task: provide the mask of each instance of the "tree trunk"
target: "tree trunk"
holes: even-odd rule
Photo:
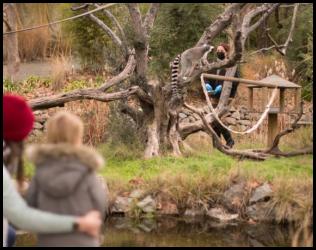
[[[6,50],[7,60],[7,76],[11,81],[15,81],[16,79],[16,74],[18,73],[19,69],[20,62],[18,46],[18,40],[17,33],[14,33],[4,36],[4,49]],[[4,22],[6,30],[7,31],[12,31],[17,30],[17,19],[16,15],[15,4],[11,3],[6,5]]]

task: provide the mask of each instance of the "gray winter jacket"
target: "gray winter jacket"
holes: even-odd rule
[[[100,211],[104,218],[108,208],[108,190],[102,186],[96,175],[95,171],[104,165],[103,158],[94,150],[86,146],[76,146],[65,144],[46,144],[42,145],[33,145],[26,150],[26,156],[36,165],[36,172],[31,182],[26,198],[29,205],[38,208],[42,210],[64,215],[83,215],[92,210],[96,210]],[[55,234],[38,234],[38,246],[99,246],[99,240],[79,232]]]

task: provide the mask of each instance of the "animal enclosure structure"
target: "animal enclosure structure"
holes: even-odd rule
[[[210,74],[203,74],[204,79],[205,78],[228,81],[234,81],[239,82],[243,84],[247,84],[248,92],[248,104],[249,112],[258,112],[262,113],[267,108],[268,124],[268,128],[267,145],[268,147],[272,145],[273,141],[279,130],[278,125],[278,114],[284,113],[289,114],[295,114],[299,113],[301,98],[301,86],[294,83],[286,80],[277,75],[272,75],[265,78],[259,81],[240,78],[222,76]],[[295,90],[294,101],[294,108],[291,110],[287,109],[286,111],[285,96],[286,90]],[[262,103],[261,108],[259,106],[259,110],[254,111],[254,89],[259,89],[262,97],[261,102]],[[272,98],[268,97],[269,93],[269,89],[273,89],[279,92],[279,103],[272,107],[274,98],[272,93]],[[268,106],[268,102],[272,104]]]

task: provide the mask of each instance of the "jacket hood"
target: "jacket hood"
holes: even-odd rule
[[[89,173],[101,168],[104,164],[104,161],[101,155],[91,148],[86,146],[75,146],[67,144],[45,144],[41,145],[31,145],[26,150],[26,156],[30,161],[34,163],[37,169],[36,170],[35,180],[38,185],[40,190],[45,192],[54,197],[58,198],[67,196],[74,192],[79,185]]]

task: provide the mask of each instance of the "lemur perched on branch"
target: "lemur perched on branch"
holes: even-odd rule
[[[171,66],[172,76],[171,86],[172,92],[172,96],[171,100],[175,101],[181,99],[181,96],[179,92],[179,84],[178,80],[179,78],[185,80],[191,75],[196,67],[201,61],[202,58],[207,56],[207,52],[208,53],[212,51],[214,47],[206,44],[203,45],[199,47],[197,47],[191,48],[176,56],[176,57],[170,65]],[[180,72],[179,69],[179,65],[180,67]]]

